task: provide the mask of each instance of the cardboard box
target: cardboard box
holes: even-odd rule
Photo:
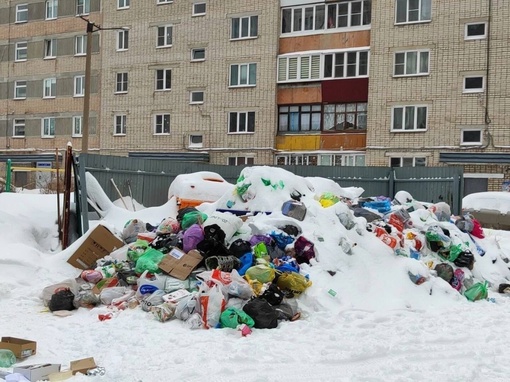
[[[159,268],[168,274],[178,279],[182,280],[186,280],[192,272],[198,265],[203,259],[203,258],[199,251],[195,250],[192,250],[186,253],[181,250],[177,248],[173,248],[163,259],[159,264]]]
[[[32,382],[35,382],[41,380],[47,380],[50,373],[60,372],[61,364],[39,364],[37,365],[28,365],[24,366],[14,367],[13,373],[17,373],[21,374],[26,378]]]
[[[67,262],[75,267],[83,270],[88,269],[94,265],[98,259],[100,259],[108,255],[115,250],[124,246],[124,242],[118,238],[105,227],[99,224],[88,236],[85,240],[68,260]]]
[[[86,374],[88,370],[96,368],[97,366],[93,357],[88,358],[72,361],[71,361],[69,370],[53,373],[49,374],[48,377],[49,381],[53,382],[66,380],[70,378],[74,375],[78,373]]]
[[[7,349],[12,351],[17,358],[21,359],[26,358],[35,354],[36,354],[36,342],[34,341],[23,339],[11,337],[2,337],[0,344],[0,349]]]

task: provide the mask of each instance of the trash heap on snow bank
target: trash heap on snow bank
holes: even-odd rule
[[[112,318],[124,309],[141,308],[162,322],[174,319],[185,321],[191,328],[208,328],[227,327],[240,330],[244,336],[253,328],[275,328],[281,320],[293,321],[300,317],[300,303],[308,304],[322,288],[333,298],[338,295],[346,298],[344,290],[334,290],[335,280],[348,279],[355,258],[384,258],[405,259],[406,281],[410,287],[423,288],[428,296],[438,292],[465,297],[470,300],[486,299],[489,286],[497,288],[510,278],[505,254],[486,251],[480,243],[485,232],[471,216],[452,216],[448,205],[444,203],[423,205],[401,190],[393,200],[383,197],[361,198],[362,189],[342,188],[332,181],[300,177],[282,169],[261,166],[245,168],[241,173],[233,191],[225,194],[218,201],[180,209],[177,214],[156,222],[130,219],[122,229],[121,240],[101,226],[103,240],[108,234],[110,248],[93,254],[86,252],[74,256],[68,261],[82,270],[78,278],[46,287],[43,292],[43,300],[50,310],[61,315],[78,308],[106,307],[97,317],[102,320]],[[99,238],[94,243],[100,246]]]

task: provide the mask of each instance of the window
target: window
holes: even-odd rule
[[[228,133],[253,133],[255,129],[255,112],[229,112],[229,122]]]
[[[465,40],[483,39],[487,37],[487,23],[485,22],[479,22],[477,23],[467,23],[465,26]]]
[[[117,32],[117,51],[124,51],[128,49],[129,41],[129,31],[127,30],[122,30]]]
[[[321,105],[294,105],[290,106],[279,106],[279,115],[278,132],[298,132],[302,131],[306,132],[315,131],[320,131],[321,125]]]
[[[57,40],[55,39],[48,39],[44,41],[44,58],[47,59],[51,59],[56,57],[57,53]]]
[[[205,48],[196,48],[191,50],[191,61],[204,61],[205,59]]]
[[[84,96],[85,88],[84,79],[85,81],[84,75],[74,76],[74,97],[80,97]]]
[[[28,21],[28,4],[20,4],[16,5],[16,15],[15,22],[18,23],[23,23]]]
[[[28,50],[27,46],[27,42],[19,42],[15,44],[15,61],[26,61],[27,59],[27,50]]]
[[[157,0],[157,4],[168,4],[173,2],[173,0]]]
[[[236,40],[234,39],[239,39],[256,38],[258,35],[258,16],[248,16],[244,17],[232,18],[231,25],[231,39]]]
[[[279,57],[278,62],[278,82],[307,81],[321,79],[321,57],[319,53],[314,55],[290,56]]]
[[[394,76],[409,76],[429,74],[429,51],[407,51],[405,52],[399,52],[395,53]]]
[[[431,20],[431,0],[396,0],[396,24],[407,23],[411,23],[429,21]]]
[[[234,157],[229,157],[228,160],[228,165],[231,166],[251,165],[254,165],[254,158],[252,157],[238,156]]]
[[[392,131],[421,131],[427,129],[427,106],[399,106],[393,108]]]
[[[169,69],[158,69],[160,70],[156,70],[156,90],[159,91],[171,90],[171,70]]]
[[[256,86],[256,71],[257,63],[251,63],[249,64],[234,64],[230,66],[230,80],[229,87]]]
[[[166,26],[161,26],[157,28],[157,47],[168,47],[172,46],[172,36],[173,28],[170,24]]]
[[[130,7],[130,0],[118,0],[117,7],[117,9],[125,9]]]
[[[56,94],[56,78],[48,78],[43,80],[43,98],[55,98]]]
[[[203,104],[204,102],[204,91],[191,91],[190,94],[190,104]]]
[[[480,129],[464,129],[461,133],[461,145],[481,145],[482,143],[482,130]]]
[[[282,27],[281,34],[301,33],[311,33],[315,31],[322,31],[326,29],[331,29],[361,27],[366,28],[371,22],[371,0],[344,1],[326,5],[322,4],[311,5],[311,4],[286,8],[282,9],[281,20]]]
[[[324,113],[323,130],[332,132],[336,131],[353,130],[365,130],[367,126],[367,103],[347,103],[345,104],[332,104],[324,105]]]
[[[81,36],[76,36],[75,39],[75,55],[84,55],[86,54],[87,36],[85,35]]]
[[[324,78],[336,78],[359,77],[368,76],[368,51],[358,51],[356,52],[342,52],[331,54],[326,54],[324,57]]]
[[[390,160],[390,167],[421,167],[426,166],[426,158],[424,157],[391,157]]]
[[[58,15],[58,0],[46,0],[45,7],[45,17],[47,20],[52,19],[56,19]]]
[[[41,129],[41,136],[44,138],[51,138],[55,136],[55,118],[53,117],[48,117],[46,118],[42,118]]]
[[[189,135],[189,140],[188,147],[200,148],[203,147],[203,136],[201,135]]]
[[[25,81],[15,81],[14,88],[14,99],[26,99],[27,93],[27,82]]]
[[[72,137],[82,137],[82,116],[73,116],[72,119]]]
[[[192,6],[192,16],[202,16],[206,14],[206,3],[194,3]]]
[[[127,71],[122,73],[116,73],[116,86],[115,93],[127,93],[128,89],[128,75]]]
[[[126,122],[127,116],[124,114],[118,114],[120,115],[115,115],[114,120],[114,135],[126,135]]]
[[[14,119],[13,122],[13,137],[24,137],[25,135],[25,119]]]
[[[484,76],[466,76],[463,80],[463,92],[466,93],[476,93],[483,92],[484,90]]]
[[[154,116],[154,135],[166,135],[170,133],[170,114],[158,114]]]
[[[360,153],[340,154],[310,154],[312,153],[296,154],[281,154],[276,156],[276,165],[297,165],[320,166],[365,166],[365,155]]]
[[[76,14],[79,15],[89,14],[90,12],[90,0],[77,0],[76,3]]]

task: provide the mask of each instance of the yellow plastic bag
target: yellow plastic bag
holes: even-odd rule
[[[258,264],[251,267],[246,271],[245,277],[250,280],[256,280],[262,283],[272,282],[275,277],[275,269],[265,264]]]
[[[277,286],[285,293],[286,297],[296,297],[305,291],[308,287],[312,285],[312,282],[302,275],[298,273],[294,272],[286,272],[279,276],[277,282]]]

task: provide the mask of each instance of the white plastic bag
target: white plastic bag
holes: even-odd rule
[[[234,269],[231,273],[231,280],[232,280],[230,284],[228,284],[227,291],[229,296],[239,297],[239,298],[247,300],[253,296],[253,290],[249,284],[244,278],[240,276],[238,272]]]
[[[111,304],[113,300],[120,298],[124,296],[128,288],[124,287],[109,287],[102,289],[99,296],[101,302],[105,305],[109,305]]]
[[[220,321],[220,317],[226,305],[226,301],[221,289],[220,285],[215,283],[213,286],[209,287],[203,285],[204,289],[200,293],[200,303],[202,318],[204,325],[205,329],[212,328],[216,328]]]
[[[79,287],[75,279],[67,279],[57,284],[48,286],[44,288],[41,295],[41,299],[43,300],[44,306],[48,306],[49,303],[53,294],[60,289],[64,288],[65,289],[70,289],[72,293],[76,296],[79,291]]]
[[[214,212],[209,214],[202,227],[206,227],[210,225],[216,224],[224,231],[225,235],[225,241],[228,243],[237,231],[243,225],[243,221],[237,216],[233,214],[227,213],[218,212]]]

